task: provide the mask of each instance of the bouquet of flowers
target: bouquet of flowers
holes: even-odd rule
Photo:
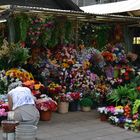
[[[114,54],[108,51],[104,51],[103,53],[102,51],[102,56],[103,56],[106,62],[112,62],[116,60],[114,59],[116,59]]]
[[[38,109],[38,110],[43,111],[56,111],[57,109],[57,102],[55,101],[51,98],[44,95],[41,95],[44,97],[36,100],[36,105]]]
[[[3,108],[1,108],[0,111],[0,117],[5,116],[5,118],[8,114],[8,112]]]
[[[59,102],[71,102],[73,100],[71,96],[69,94],[61,93],[57,96],[56,95],[56,100]]]
[[[24,81],[23,86],[25,86],[31,89],[33,95],[41,94],[40,93],[40,89],[43,89],[44,87],[44,85],[37,81],[33,80],[29,80],[25,82]]]
[[[77,70],[78,71],[73,70],[71,71],[70,78],[71,79],[70,82],[70,87],[68,87],[72,90],[77,90],[83,93],[85,93],[89,91],[92,91],[94,88],[95,83],[98,78],[98,76],[90,71],[91,70],[87,70],[85,71],[81,69]]]
[[[98,107],[97,111],[101,114],[108,114],[108,109],[105,107]]]
[[[79,99],[82,97],[82,93],[78,92],[69,92],[66,94],[70,96],[72,100],[71,101],[81,100]]]
[[[57,93],[61,92],[62,88],[62,86],[53,82],[49,84],[47,88],[48,92],[52,94],[59,94]]]
[[[20,69],[14,68],[12,69],[11,69],[6,72],[6,76],[9,76],[10,78],[14,78],[18,79],[23,82],[25,82],[25,81],[34,79],[32,74],[23,69]]]

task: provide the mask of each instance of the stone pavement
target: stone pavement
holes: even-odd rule
[[[140,133],[136,133],[131,131],[128,131],[124,129],[108,124],[110,123],[105,122],[101,122],[99,119],[98,113],[94,110],[90,112],[70,112],[66,114],[63,114],[53,113],[52,120],[48,122],[44,121],[40,121],[38,127],[37,136],[37,140],[139,140],[140,138]],[[1,134],[0,140],[2,140],[2,136]]]
[[[67,114],[62,114],[54,113],[50,122],[39,122],[38,131],[38,135],[37,133],[38,140],[139,140],[140,138],[140,133],[136,133],[131,131],[128,131],[124,129],[108,124],[110,123],[105,122],[101,122],[99,119],[98,113],[94,110],[90,112],[70,112]]]

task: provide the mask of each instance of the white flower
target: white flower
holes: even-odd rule
[[[108,113],[106,107],[100,107],[97,109],[100,113],[104,113],[107,114]]]

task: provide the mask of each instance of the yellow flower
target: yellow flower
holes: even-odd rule
[[[69,67],[68,63],[62,63],[62,67],[65,68],[69,68]]]
[[[83,68],[85,69],[89,68],[90,64],[90,62],[86,60],[83,62]]]
[[[119,109],[123,109],[123,106],[117,106],[114,108]]]
[[[135,126],[138,121],[139,120],[133,120],[132,124],[133,123]]]
[[[39,90],[40,88],[40,84],[35,84],[34,86],[35,90]]]
[[[35,84],[34,86],[35,90],[38,90],[42,87],[44,87],[44,85],[40,83],[39,84]]]

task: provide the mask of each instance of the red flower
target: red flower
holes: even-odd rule
[[[136,89],[140,92],[140,87],[139,85]]]

